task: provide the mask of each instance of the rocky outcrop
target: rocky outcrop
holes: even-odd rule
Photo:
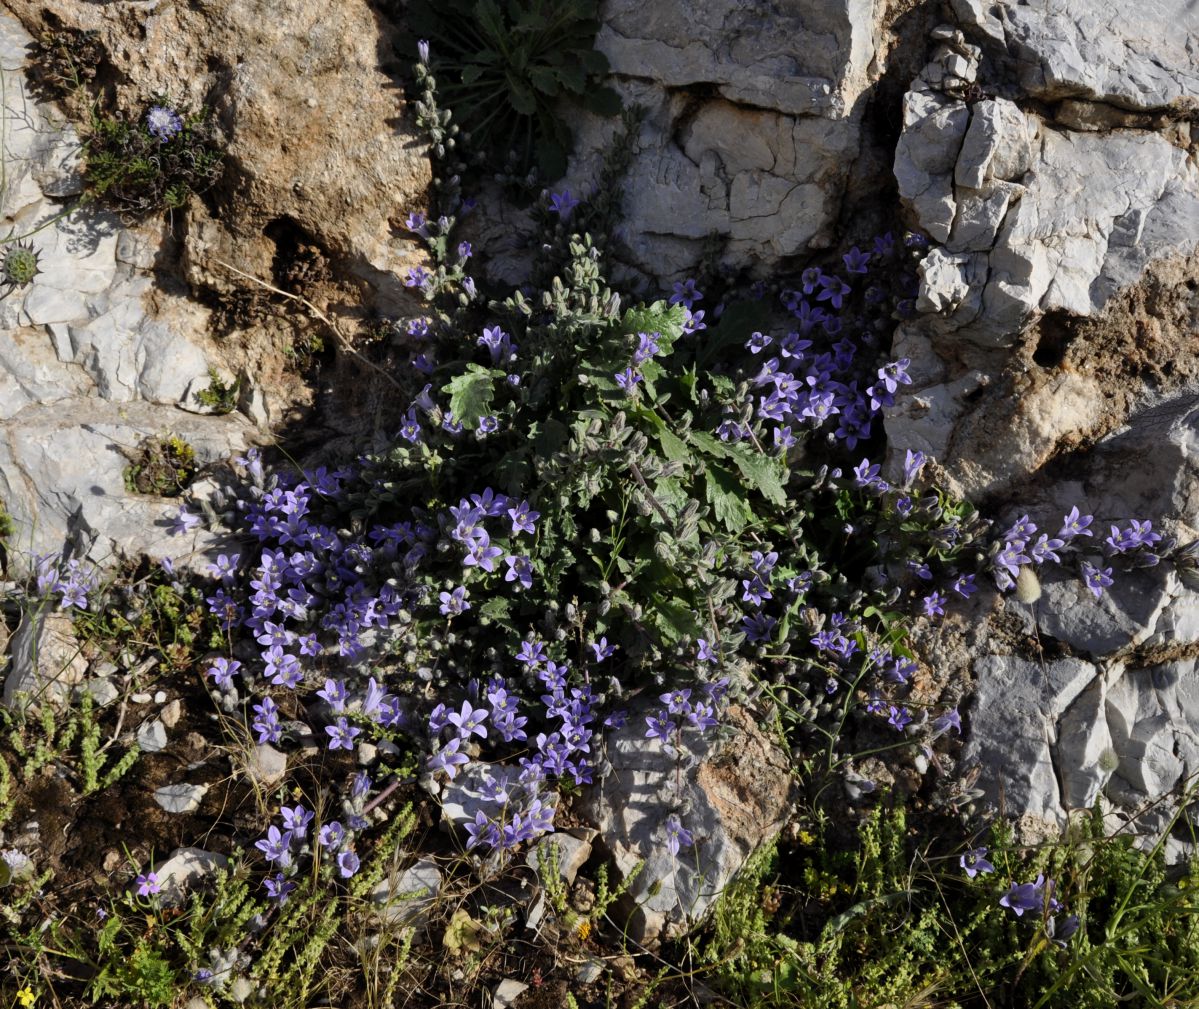
[[[611,772],[584,793],[581,811],[599,831],[597,842],[612,857],[620,879],[627,879],[639,862],[645,862],[622,899],[630,936],[640,943],[681,936],[702,919],[750,856],[775,837],[789,816],[794,787],[787,754],[763,734],[748,711],[733,706],[722,721],[718,736],[691,743],[682,757],[666,752],[659,741],[644,738],[645,714],[631,716],[626,726],[607,735],[606,746]],[[665,825],[672,811],[691,834],[695,844],[681,846],[676,856],[668,850]]]
[[[715,238],[728,265],[766,276],[781,260],[833,245],[844,194],[863,142],[862,112],[868,90],[881,74],[883,31],[874,14],[877,4],[863,0],[781,5],[766,10],[730,0],[698,5],[678,1],[650,5],[622,0],[605,5],[603,23],[595,44],[609,59],[616,86],[628,105],[641,104],[647,112],[635,140],[623,207],[623,235],[631,265],[659,281],[680,278],[695,268],[709,240]],[[580,123],[576,156],[564,184],[581,191],[592,176],[615,128],[611,121],[586,118]]]

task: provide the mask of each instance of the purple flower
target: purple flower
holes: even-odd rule
[[[817,296],[817,301],[830,301],[834,309],[841,310],[844,297],[851,293],[851,287],[840,278],[834,275],[828,275],[820,277],[820,282],[822,289]]]
[[[842,257],[848,273],[863,274],[868,272],[868,264],[871,258],[870,253],[864,253],[855,246]]]
[[[704,318],[705,312],[701,310],[693,313],[689,307],[685,311],[685,316],[683,324],[683,332],[688,335],[707,328]]]
[[[952,729],[960,735],[962,731],[960,715],[956,707],[945,712],[933,721],[932,725],[934,738],[942,735]]]
[[[817,267],[811,267],[804,270],[801,277],[802,288],[805,295],[811,295],[818,285],[822,284],[823,276],[822,271]]]
[[[336,680],[326,678],[323,689],[316,691],[317,695],[326,701],[335,713],[344,711],[347,694],[345,680]]]
[[[453,779],[457,772],[457,768],[469,762],[467,754],[460,752],[461,738],[456,736],[452,739],[427,761],[427,767],[433,771],[442,770],[446,772],[449,778]]]
[[[889,706],[889,714],[888,723],[898,731],[902,731],[913,720],[906,707],[902,707]]]
[[[302,805],[298,804],[294,807],[281,807],[284,830],[293,837],[302,839],[306,836],[308,827],[314,817],[314,813],[305,809]]]
[[[673,305],[682,303],[687,309],[691,309],[696,301],[703,300],[703,294],[697,290],[695,279],[688,278],[684,281],[674,283],[673,292],[669,299],[669,304]]]
[[[954,582],[951,588],[956,593],[960,595],[964,598],[968,598],[978,589],[975,585],[975,574],[966,574],[958,577]]]
[[[689,699],[691,693],[690,689],[678,689],[660,695],[660,700],[667,705],[667,713],[672,714],[685,714],[690,710]]]
[[[146,117],[146,127],[148,132],[162,143],[168,141],[180,133],[183,128],[182,119],[176,111],[166,107],[155,105],[150,107]]]
[[[687,829],[683,827],[677,815],[672,814],[665,820],[665,828],[667,847],[673,857],[677,857],[680,848],[691,847],[694,843],[692,835]]]
[[[199,527],[202,523],[201,518],[191,513],[184,507],[180,507],[176,516],[169,529],[170,535],[184,535]]]
[[[418,266],[409,268],[404,283],[405,286],[410,288],[423,287],[431,280],[432,275],[427,269]]]
[[[960,866],[966,873],[969,878],[973,878],[980,873],[990,873],[995,871],[994,867],[985,857],[988,851],[987,847],[981,847],[967,851],[961,856],[959,862]]]
[[[470,603],[466,601],[467,591],[464,586],[459,586],[451,592],[442,592],[438,595],[441,602],[440,612],[444,615],[451,616],[458,615],[471,608]]]
[[[281,868],[286,868],[291,862],[291,856],[289,848],[290,836],[281,832],[278,827],[272,824],[268,827],[267,836],[255,842],[255,847],[262,851],[267,860],[276,864]]]
[[[490,713],[488,709],[481,707],[474,710],[469,700],[464,700],[460,712],[450,712],[447,717],[448,722],[457,727],[458,735],[464,739],[468,739],[472,734],[476,734],[483,738],[487,738],[487,729],[483,723]]]
[[[361,729],[348,723],[347,718],[343,716],[338,718],[334,724],[325,727],[326,733],[330,736],[329,749],[334,750],[338,749],[353,750],[355,737],[361,734]]]
[[[923,453],[918,451],[914,453],[909,448],[906,452],[904,467],[904,479],[903,484],[904,488],[908,488],[915,479],[926,462],[926,458]]]
[[[649,333],[639,332],[637,335],[639,342],[638,348],[634,351],[633,364],[639,365],[655,356],[660,350],[657,340],[661,337],[659,332]]]
[[[232,676],[240,669],[242,664],[237,660],[230,660],[223,657],[214,658],[212,666],[206,671],[206,675],[210,676],[218,687],[224,687],[230,684]]]
[[[344,878],[350,878],[360,869],[360,859],[353,851],[344,851],[337,858],[337,863],[340,875]]]
[[[646,721],[648,728],[644,737],[651,739],[657,738],[667,742],[677,729],[677,725],[668,719],[666,711],[661,710],[654,716],[647,716]]]
[[[151,873],[138,875],[135,882],[138,884],[138,895],[143,897],[160,893],[162,888],[156,872],[149,872]]]
[[[1063,918],[1061,926],[1057,924],[1056,918],[1050,918],[1047,924],[1047,934],[1055,943],[1064,948],[1080,926],[1080,918],[1076,913]]]
[[[480,417],[476,431],[477,438],[492,433],[498,429],[498,418],[493,415]]]
[[[420,62],[427,65],[429,63],[430,55],[430,49],[428,40],[422,39],[418,41],[418,53]]]
[[[642,376],[631,367],[627,367],[624,371],[615,373],[614,377],[618,386],[628,392],[630,391],[642,380]]]
[[[466,846],[468,850],[480,844],[490,847],[496,847],[499,840],[499,834],[496,824],[481,810],[477,810],[474,821],[464,825],[469,837]]]
[[[906,370],[911,363],[909,358],[903,358],[896,361],[890,362],[878,369],[877,375],[888,393],[894,393],[897,389],[899,384],[912,385],[912,380]]]
[[[523,532],[535,533],[535,522],[540,516],[539,512],[530,510],[528,501],[521,501],[517,507],[506,510],[512,522],[511,530],[513,536]]]
[[[769,641],[772,632],[777,623],[776,619],[759,612],[755,614],[743,616],[740,623],[745,632],[750,643],[761,643]]]
[[[945,601],[945,597],[939,591],[935,591],[924,598],[922,602],[924,614],[930,618],[937,616],[943,616],[945,612],[943,605]]]
[[[518,556],[511,555],[504,558],[505,563],[509,565],[509,569],[505,574],[505,582],[519,581],[521,587],[527,589],[532,586],[532,576],[533,570],[530,558],[524,555]]]
[[[879,464],[871,465],[868,459],[863,459],[859,465],[853,469],[855,485],[860,488],[867,488],[876,482],[881,468]]]
[[[257,717],[250,723],[258,735],[257,743],[277,742],[282,734],[278,719],[278,707],[270,697],[265,697],[261,703],[252,706],[252,710],[256,713]]]
[[[1044,890],[1046,882],[1040,873],[1034,883],[1017,884],[1013,881],[1010,886],[1009,892],[1000,899],[999,904],[1012,910],[1019,918],[1027,911],[1038,911],[1044,906]],[[1052,888],[1052,880],[1048,885]]]
[[[1092,523],[1093,517],[1089,515],[1081,516],[1076,505],[1068,515],[1064,516],[1063,525],[1056,536],[1067,541],[1077,535],[1092,536],[1093,534],[1088,528]]]
[[[590,643],[588,647],[592,648],[595,654],[595,661],[602,661],[613,655],[616,649],[616,645],[610,645],[605,635],[597,642]]]
[[[540,641],[522,641],[520,650],[516,657],[516,661],[526,664],[533,668],[546,661],[547,657],[544,651],[544,643]]]
[[[752,353],[756,354],[762,351],[773,342],[773,338],[760,332],[754,332],[744,346]]]
[[[273,877],[269,876],[264,879],[264,886],[269,897],[274,900],[280,907],[286,904],[290,894],[297,888],[296,884],[286,880],[282,872],[278,872]]]
[[[1104,589],[1114,583],[1111,577],[1112,567],[1101,570],[1083,560],[1081,567],[1084,583],[1097,599],[1101,597]]]
[[[337,849],[345,839],[346,833],[345,829],[339,821],[332,821],[321,827],[318,833],[318,841],[324,847],[332,851]]]
[[[560,193],[551,193],[549,197],[550,205],[549,210],[553,213],[557,213],[562,221],[568,220],[574,208],[578,206],[580,201],[572,197],[570,190],[564,190]]]

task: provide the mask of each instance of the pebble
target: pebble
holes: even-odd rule
[[[163,707],[160,713],[159,717],[166,727],[173,728],[178,722],[182,713],[182,706],[179,699],[174,699]]]
[[[154,719],[143,724],[137,731],[137,740],[139,748],[144,752],[153,753],[165,749],[167,745],[167,738],[166,729],[162,721],[158,719]]]
[[[139,704],[143,704],[150,703],[153,697],[149,694],[144,692],[138,692],[131,695],[130,699],[132,703]]]
[[[205,785],[192,785],[184,783],[179,783],[160,787],[154,791],[154,797],[159,806],[169,813],[189,813],[199,808],[202,799],[209,787]]]
[[[255,746],[250,758],[247,769],[251,777],[256,781],[269,787],[281,781],[286,776],[287,755],[269,744],[263,743]]]
[[[96,707],[104,707],[114,702],[120,694],[117,688],[109,678],[97,678],[88,680],[79,688],[90,694]]]
[[[527,990],[528,985],[513,979],[506,979],[499,983],[492,993],[492,1009],[510,1009],[523,992]]]

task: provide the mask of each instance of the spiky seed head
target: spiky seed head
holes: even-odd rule
[[[38,254],[30,243],[17,243],[6,252],[3,258],[2,271],[5,283],[18,287],[26,286],[39,274]]]

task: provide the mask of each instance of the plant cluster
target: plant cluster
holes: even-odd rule
[[[169,497],[176,497],[183,493],[195,477],[196,465],[194,449],[183,439],[173,434],[158,438],[148,438],[140,447],[136,458],[124,472],[126,488],[131,492]]]
[[[199,402],[217,414],[227,414],[236,409],[242,384],[241,377],[236,378],[232,384],[227,383],[215,369],[209,367],[209,386],[195,394]]]
[[[90,195],[120,213],[136,217],[183,207],[191,194],[203,193],[219,180],[223,167],[224,153],[208,110],[177,110],[164,98],[157,99],[136,120],[119,113],[108,115],[94,111],[83,142],[84,172]]]
[[[443,92],[457,122],[469,133],[476,147],[508,160],[516,171],[525,171],[536,163],[546,180],[558,179],[564,172],[573,137],[563,109],[565,101],[599,115],[616,115],[621,109],[620,97],[602,82],[609,69],[606,57],[593,47],[599,25],[597,0],[508,0],[504,4],[491,0],[417,1],[408,5],[406,18],[409,30],[421,39],[413,49],[421,56],[417,69],[419,85],[434,48]]]

